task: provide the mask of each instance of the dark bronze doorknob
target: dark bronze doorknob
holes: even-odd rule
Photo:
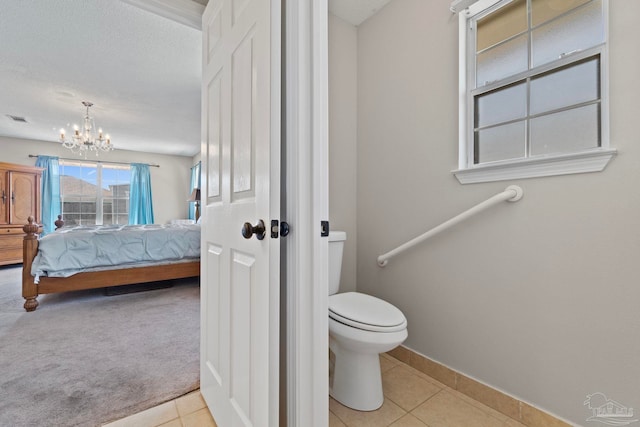
[[[242,236],[246,239],[250,239],[255,233],[257,240],[263,240],[266,234],[266,230],[265,225],[263,220],[259,220],[257,224],[254,227],[250,222],[245,222],[242,228]]]

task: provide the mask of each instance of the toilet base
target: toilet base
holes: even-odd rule
[[[362,411],[372,411],[381,407],[384,401],[379,358],[379,354],[375,353],[366,354],[353,352],[338,345],[334,341],[329,345],[335,356],[335,363],[333,375],[333,384],[330,390],[330,396],[345,406]]]

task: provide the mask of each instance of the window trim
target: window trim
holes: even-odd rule
[[[459,13],[459,70],[458,117],[458,169],[451,171],[461,184],[498,181],[512,179],[519,179],[602,171],[613,157],[617,154],[617,150],[610,147],[609,133],[609,58],[608,53],[609,31],[609,0],[602,0],[605,43],[595,48],[590,48],[565,58],[562,63],[566,64],[579,58],[588,56],[595,50],[599,50],[601,65],[601,146],[593,149],[579,152],[505,160],[477,165],[473,163],[473,124],[469,121],[473,114],[473,98],[468,88],[472,87],[471,78],[474,64],[467,50],[469,19],[486,12],[504,0],[480,0]],[[559,64],[555,63],[550,69],[555,69]],[[490,85],[482,88],[482,92],[488,89]]]

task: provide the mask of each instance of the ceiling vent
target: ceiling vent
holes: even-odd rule
[[[27,123],[28,123],[26,119],[23,117],[11,115],[8,114],[7,117],[8,117],[14,121],[16,122]]]

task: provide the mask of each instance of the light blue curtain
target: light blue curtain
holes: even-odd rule
[[[61,212],[60,183],[59,162],[59,157],[43,156],[37,156],[36,166],[44,169],[41,181],[41,197],[42,209],[43,235],[54,231],[56,218]]]
[[[191,174],[189,196],[191,193],[194,188],[201,189],[201,173],[200,175],[201,167],[201,162],[199,162],[192,167],[191,168]],[[188,219],[195,219],[195,202],[190,202],[189,206]]]
[[[147,164],[131,163],[131,174],[129,208],[129,224],[154,224],[154,219],[152,200],[151,182],[149,166]]]

